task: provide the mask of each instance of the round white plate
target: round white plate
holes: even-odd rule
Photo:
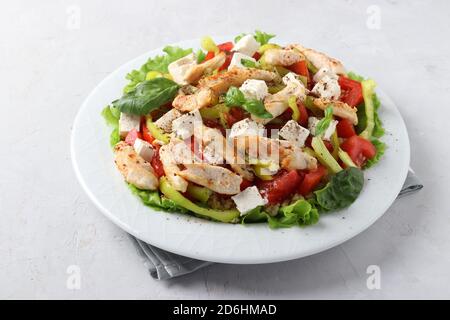
[[[102,109],[112,101],[120,96],[126,82],[125,75],[133,69],[137,69],[150,57],[162,52],[160,48],[141,56],[125,64],[102,81],[92,92],[82,106],[74,122],[71,139],[72,160],[76,174],[84,190],[102,213],[127,232],[148,243],[171,252],[194,258],[216,262],[244,264],[277,262],[303,257],[331,248],[353,237],[367,228],[382,216],[396,198],[406,177],[409,164],[410,150],[407,132],[402,117],[391,99],[380,90],[377,90],[382,103],[380,115],[386,129],[386,134],[382,139],[389,147],[379,164],[365,172],[365,185],[358,199],[348,209],[333,213],[322,215],[318,224],[309,227],[271,230],[266,224],[244,225],[236,225],[212,222],[186,215],[156,211],[143,205],[138,198],[131,193],[115,166],[109,142],[110,131],[100,114]],[[175,44],[185,48],[198,48],[199,40],[192,40]]]

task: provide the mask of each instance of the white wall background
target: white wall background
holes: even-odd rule
[[[309,298],[450,298],[450,203],[449,190],[450,42],[450,3],[446,1],[351,1],[232,1],[103,1],[73,0],[33,1],[6,1],[0,5],[0,146],[0,298],[177,298]],[[372,76],[396,102],[408,126],[412,151],[412,165],[427,187],[422,192],[396,202],[382,218],[364,233],[338,247],[304,259],[279,264],[252,266],[216,265],[186,277],[160,283],[151,279],[125,234],[101,215],[90,202],[75,179],[70,162],[69,147],[70,128],[76,113],[83,100],[99,81],[121,64],[153,48],[183,39],[200,37],[206,34],[237,34],[259,28],[334,54],[363,74]],[[381,290],[369,290],[366,286],[366,267],[374,264],[381,267]],[[66,285],[67,267],[77,264],[81,271],[81,290],[69,290]],[[371,10],[381,10],[379,30],[370,22]]]

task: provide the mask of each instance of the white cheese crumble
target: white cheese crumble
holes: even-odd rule
[[[269,94],[267,85],[265,81],[264,80],[248,79],[243,83],[239,89],[243,92],[246,99],[251,99],[262,100]]]
[[[236,195],[230,198],[235,202],[237,209],[241,214],[241,217],[247,213],[251,210],[259,206],[264,206],[268,201],[262,197],[258,190],[257,186],[251,186]]]
[[[281,137],[289,141],[293,144],[299,147],[303,147],[308,136],[309,136],[310,132],[309,130],[303,127],[293,120],[290,120],[280,129],[279,134]]]

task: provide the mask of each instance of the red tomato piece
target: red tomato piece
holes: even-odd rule
[[[258,61],[261,57],[261,54],[259,52],[255,52],[253,56],[252,57],[256,60]]]
[[[300,117],[298,121],[300,125],[304,126],[302,127],[307,127],[308,123],[308,116],[309,118],[308,112],[304,104],[300,101],[296,103],[300,112]]]
[[[213,58],[214,58],[215,54],[214,52],[207,52],[207,53],[205,57],[204,61],[207,61]]]
[[[219,72],[220,71],[224,70],[228,68],[231,62],[232,58],[234,54],[234,52],[230,52],[228,53],[227,51],[226,56],[226,58],[224,64],[219,68]]]
[[[340,119],[337,125],[337,133],[339,137],[344,138],[348,138],[352,136],[356,135],[356,133],[353,124],[347,119]]]
[[[141,130],[142,138],[146,141],[152,144],[155,139],[151,134],[148,129],[144,122],[143,124],[142,122],[141,127],[142,128]]]
[[[240,186],[240,190],[242,191],[247,188],[253,185],[253,182],[249,180],[243,179],[243,180]]]
[[[353,107],[357,106],[363,102],[362,87],[360,82],[351,79],[343,76],[340,76],[338,81],[342,91],[340,99],[342,101]]]
[[[288,172],[287,171],[283,171],[273,177],[273,179],[269,181],[257,181],[258,187],[262,195],[267,199],[269,204],[273,204],[280,203],[292,195],[297,189],[302,179],[300,174],[297,171],[293,170]]]
[[[160,147],[159,145],[155,145],[154,148],[155,148],[155,152],[153,157],[150,163],[153,168],[156,175],[159,178],[165,175],[162,162],[161,163],[159,152]]]
[[[289,69],[291,71],[295,72],[296,74],[301,75],[307,77],[309,77],[309,72],[307,66],[307,64],[305,60],[301,60],[286,68]]]
[[[370,141],[359,136],[356,135],[349,138],[341,144],[342,150],[346,151],[355,164],[359,167],[363,166],[367,159],[372,159],[376,154],[376,149],[374,145]]]
[[[327,170],[324,166],[320,165],[318,165],[317,169],[313,170],[309,170],[304,176],[303,180],[300,184],[298,191],[301,195],[305,196],[313,191],[321,181],[323,177],[327,176]]]
[[[226,135],[226,131],[224,127],[216,120],[208,119],[204,119],[203,121],[204,125],[210,128],[214,128],[220,130],[220,131],[224,136]]]
[[[244,119],[246,117],[245,114],[244,110],[238,107],[231,107],[229,111],[226,116],[227,123],[230,128],[234,123]]]
[[[142,139],[142,136],[140,132],[135,129],[132,129],[127,135],[125,139],[125,142],[130,145],[134,145],[136,139]]]
[[[216,46],[218,47],[220,51],[228,51],[228,52],[232,50],[234,46],[235,45],[231,42],[227,42],[223,43]]]

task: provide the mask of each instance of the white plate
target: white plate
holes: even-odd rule
[[[76,174],[83,188],[101,212],[123,229],[140,239],[165,250],[189,257],[216,262],[245,264],[283,261],[307,256],[333,247],[353,237],[373,224],[389,207],[399,193],[408,171],[410,151],[407,132],[402,117],[393,102],[379,88],[377,91],[382,103],[380,114],[387,132],[383,139],[389,147],[380,163],[372,169],[365,171],[365,184],[362,192],[354,204],[346,210],[321,216],[319,223],[310,227],[272,230],[265,224],[249,225],[245,226],[211,222],[187,215],[155,211],[143,205],[138,198],[131,193],[114,164],[112,151],[109,142],[110,129],[105,124],[100,114],[102,109],[112,101],[120,96],[126,82],[124,76],[133,69],[137,69],[151,56],[161,53],[161,48],[141,56],[125,64],[106,78],[96,87],[83,104],[74,122],[71,139],[72,160]],[[200,40],[191,40],[176,44],[186,48],[197,48]]]

